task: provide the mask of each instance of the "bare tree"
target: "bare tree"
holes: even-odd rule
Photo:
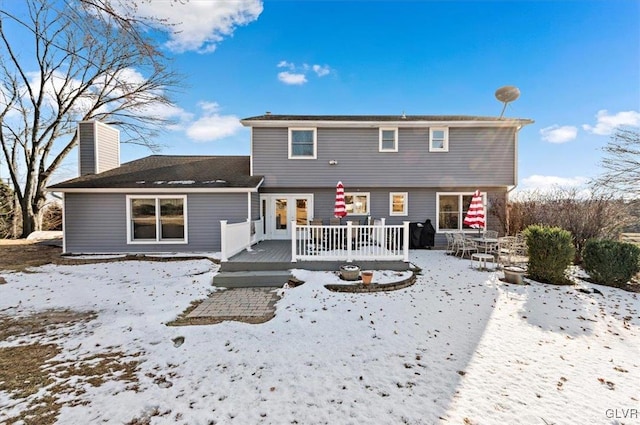
[[[144,3],[151,3],[151,0],[65,0],[69,7],[73,7],[80,6],[86,12],[110,25],[116,25],[118,29],[126,34],[131,42],[135,43],[138,49],[145,50],[150,46],[144,34],[145,31],[153,30],[160,27],[166,30],[171,30],[175,25],[170,23],[167,19],[141,14],[139,8],[139,4]],[[185,4],[190,0],[170,0],[172,4]]]
[[[78,121],[94,119],[117,125],[123,132],[123,140],[154,148],[153,137],[170,122],[168,111],[173,106],[169,95],[180,85],[180,77],[169,69],[167,60],[157,48],[155,42],[139,31],[132,30],[135,20],[118,20],[117,9],[111,9],[111,14],[93,6],[109,6],[111,2],[104,0],[80,0],[83,7],[73,8],[71,2],[60,3],[53,0],[26,0],[26,13],[19,14],[6,8],[0,10],[0,146],[21,211],[23,237],[42,227],[40,213],[45,203],[44,190],[51,177],[77,143],[75,130]]]
[[[527,192],[519,194],[509,205],[509,227],[511,232],[516,233],[533,224],[537,224],[560,227],[571,232],[576,250],[576,262],[580,262],[582,250],[587,240],[593,238],[616,239],[620,231],[633,222],[628,201],[615,197],[609,192],[600,191],[588,194],[581,193],[578,188],[557,188],[548,192]]]
[[[626,197],[636,197],[640,196],[640,130],[623,127],[618,127],[608,143],[603,149],[605,155],[601,162],[606,172],[598,178],[593,181],[594,185],[617,192]]]

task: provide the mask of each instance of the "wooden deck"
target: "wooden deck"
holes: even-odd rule
[[[291,262],[291,240],[265,240],[253,246],[251,251],[243,251],[230,258],[228,262],[222,262],[220,270],[229,272],[238,271],[248,271],[287,270],[296,268],[310,270],[338,270],[340,265],[345,264],[346,260],[338,261],[305,261]],[[354,261],[353,263],[359,265],[362,269],[395,270],[406,270],[410,268],[410,263],[406,263],[402,261]]]
[[[252,246],[252,251],[243,251],[230,258],[228,262],[246,262],[248,261],[261,263],[276,262],[291,262],[291,240],[266,240]]]

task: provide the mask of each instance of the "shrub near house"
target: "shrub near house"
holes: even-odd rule
[[[584,269],[596,283],[613,286],[620,286],[630,281],[632,277],[640,271],[640,247],[628,243],[609,240],[594,240],[588,240],[583,253]]]
[[[571,233],[561,228],[537,225],[533,225],[526,228],[524,232],[527,242],[529,259],[528,268],[528,277],[539,282],[558,284],[571,284],[572,282],[566,278],[565,273],[566,269],[573,261],[575,254],[575,249],[573,245]]]

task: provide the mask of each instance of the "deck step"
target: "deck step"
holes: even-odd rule
[[[222,271],[215,275],[213,279],[213,286],[232,288],[249,287],[282,287],[293,276],[287,271],[262,270],[260,271]]]

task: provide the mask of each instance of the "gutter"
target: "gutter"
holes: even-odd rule
[[[523,119],[506,119],[491,121],[480,121],[476,120],[470,121],[384,121],[354,121],[324,120],[320,119],[314,120],[298,120],[294,119],[282,120],[258,120],[244,119],[239,122],[246,127],[305,127],[342,128],[346,127],[353,128],[377,128],[381,126],[394,126],[400,128],[417,128],[437,126],[442,127],[516,127],[518,130],[524,126],[533,123],[533,120]]]

